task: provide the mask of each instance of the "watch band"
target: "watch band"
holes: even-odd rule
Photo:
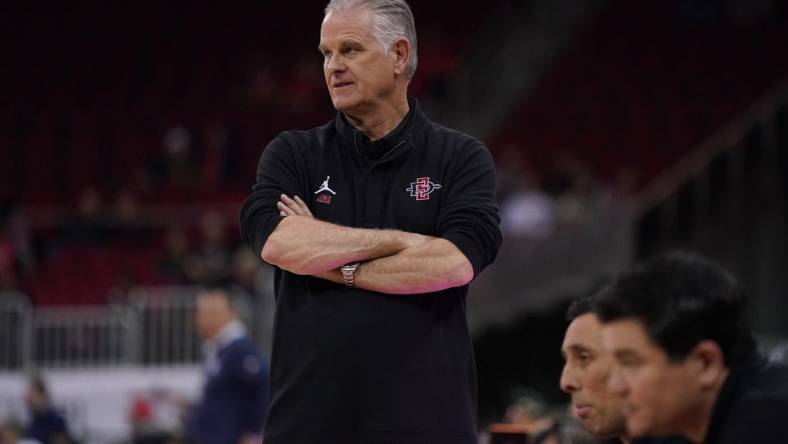
[[[355,273],[358,268],[360,264],[358,261],[354,263],[346,264],[340,268],[342,273],[345,284],[348,288],[355,288]]]

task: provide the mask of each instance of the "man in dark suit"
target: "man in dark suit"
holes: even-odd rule
[[[205,382],[202,398],[189,421],[188,428],[189,441],[195,444],[249,444],[262,442],[262,428],[266,412],[269,375],[267,365],[240,321],[227,292],[218,288],[201,292],[197,299],[195,320],[198,331],[204,339],[203,349],[205,357]]]

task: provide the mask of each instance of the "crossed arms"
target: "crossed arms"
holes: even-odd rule
[[[297,196],[293,199],[283,194],[276,206],[284,218],[264,243],[261,253],[261,259],[278,267],[296,274],[311,275],[337,283],[344,283],[339,267],[347,263],[362,262],[355,276],[356,287],[391,294],[412,294],[432,292],[467,284],[473,278],[474,270],[469,260],[452,242],[445,239],[394,230],[381,230],[344,227],[314,219],[306,204]]]
[[[291,273],[312,276],[344,285],[339,267],[347,263],[362,262],[355,274],[355,286],[376,292],[392,294],[421,294],[464,285],[494,260],[501,243],[501,236],[495,192],[495,169],[492,157],[484,145],[470,138],[459,142],[451,151],[450,160],[443,170],[443,181],[452,184],[441,191],[444,195],[435,222],[436,237],[395,230],[352,228],[315,219],[306,204],[300,199],[290,199],[295,191],[307,189],[315,154],[309,150],[312,142],[304,133],[288,133],[276,137],[263,152],[258,165],[257,180],[240,211],[241,238],[265,261]]]

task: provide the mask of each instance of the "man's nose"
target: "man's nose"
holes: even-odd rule
[[[345,65],[342,59],[341,55],[332,55],[327,58],[326,63],[326,70],[330,73],[341,71],[345,70]]]
[[[567,393],[573,393],[579,390],[580,386],[572,370],[569,366],[565,364],[562,371],[560,379],[560,386],[561,390]]]

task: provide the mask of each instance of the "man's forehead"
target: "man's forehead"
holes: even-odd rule
[[[594,314],[589,313],[577,317],[571,322],[566,331],[562,348],[563,350],[567,351],[583,349],[594,350],[601,348],[601,325]]]
[[[597,342],[601,335],[601,325],[596,315],[592,313],[587,313],[577,317],[571,322],[567,328],[565,337],[570,338],[587,338]]]
[[[341,37],[347,34],[370,35],[372,30],[372,17],[369,11],[362,9],[352,9],[335,12],[333,11],[326,14],[321,25],[321,42],[328,35],[335,37]]]

